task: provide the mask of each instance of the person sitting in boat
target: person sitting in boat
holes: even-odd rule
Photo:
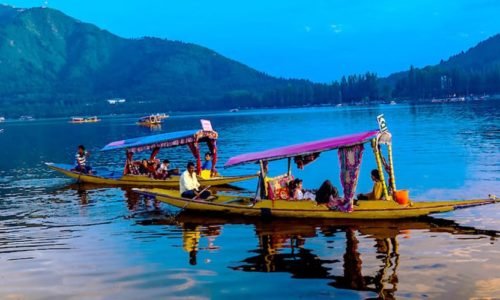
[[[90,155],[91,154],[87,151],[86,151],[84,146],[79,144],[77,152],[75,156],[76,160],[76,167],[75,165],[74,171],[75,171],[87,174],[92,174],[92,168],[88,165],[87,164],[87,159]]]
[[[380,178],[380,177],[379,173],[377,169],[373,169],[371,172],[371,179],[372,179],[374,183],[373,187],[372,192],[371,192],[364,194],[361,193],[357,195],[357,199],[360,200],[381,200],[383,197],[383,184]]]
[[[143,159],[139,167],[139,174],[144,175],[149,175],[150,173],[150,169],[148,163],[149,162],[145,159]]]
[[[338,198],[338,191],[336,187],[331,184],[330,180],[325,180],[317,191],[315,197],[316,202],[319,204],[327,204],[334,200]]]
[[[218,176],[217,170],[214,169],[214,173],[212,175],[212,169],[213,165],[212,154],[211,152],[207,152],[206,154],[205,152],[205,160],[203,164],[201,169],[202,169],[200,176],[200,177],[204,179],[208,179],[212,177],[213,176]]]
[[[165,179],[171,176],[171,173],[169,169],[170,167],[170,161],[167,159],[165,159],[160,165],[157,170],[156,173],[160,179]]]
[[[194,199],[195,198],[204,199],[208,198],[211,194],[207,189],[201,192],[199,190],[200,185],[198,181],[197,176],[195,172],[195,166],[193,162],[188,162],[187,166],[187,170],[183,172],[180,178],[180,191],[181,197],[186,198]]]
[[[299,178],[297,178],[290,182],[290,187],[291,198],[295,200],[313,199],[315,198],[315,194],[313,192],[305,190],[303,187],[303,180]]]
[[[140,172],[139,171],[133,159],[133,152],[127,151],[126,154],[127,159],[125,165],[123,174],[125,175],[129,174],[136,175]]]
[[[212,168],[212,153],[210,152],[206,152],[205,155],[205,160],[202,166],[202,170],[211,170]]]
[[[289,186],[290,194],[291,198],[297,200],[301,200],[304,198],[303,181],[302,179],[297,178],[293,180],[291,180]]]

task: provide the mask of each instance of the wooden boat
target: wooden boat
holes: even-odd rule
[[[252,197],[242,197],[227,195],[221,195],[209,200],[188,199],[180,197],[178,191],[162,189],[133,189],[138,193],[186,210],[223,214],[229,214],[253,217],[303,218],[348,219],[392,219],[413,218],[434,213],[448,212],[456,209],[500,202],[500,199],[485,199],[446,201],[420,202],[413,202],[407,205],[401,205],[394,201],[357,200],[354,210],[349,213],[331,210],[327,205],[317,203],[312,199],[299,201],[281,200],[263,200],[257,201]]]
[[[379,116],[379,130],[373,130],[365,132],[300,144],[240,155],[230,158],[225,167],[258,162],[261,167],[259,179],[259,188],[255,197],[243,197],[236,195],[220,195],[213,199],[189,199],[180,197],[179,192],[160,189],[134,189],[140,194],[151,197],[187,211],[194,211],[212,213],[220,213],[256,217],[348,219],[389,219],[412,218],[435,213],[447,212],[455,209],[500,202],[494,195],[489,199],[484,199],[423,202],[411,201],[399,197],[397,192],[392,161],[392,138],[387,129],[383,116]],[[318,158],[320,152],[338,149],[341,168],[341,181],[344,192],[344,197],[336,200],[333,204],[318,204],[314,199],[288,199],[289,193],[285,193],[285,197],[281,197],[282,193],[273,191],[274,180],[266,177],[267,170],[266,166],[268,161],[288,158],[288,172],[279,179],[291,178],[291,157],[301,167]],[[360,200],[354,201],[355,190],[358,178],[363,149],[363,144],[371,142],[377,163],[379,174],[383,183],[384,200]],[[389,164],[384,164],[380,150],[380,145],[388,145]],[[393,193],[390,193],[385,183],[383,166],[388,173]]]
[[[91,175],[75,171],[74,166],[66,164],[50,163],[45,163],[48,167],[78,181],[78,182],[108,185],[146,186],[149,187],[179,187],[179,176],[173,175],[163,179],[156,179],[149,176],[136,174],[130,170],[129,166],[132,162],[133,153],[149,150],[153,150],[150,161],[156,160],[155,158],[160,148],[170,148],[184,145],[188,145],[196,161],[197,172],[200,184],[213,186],[230,184],[256,177],[256,175],[230,176],[222,176],[216,172],[215,167],[217,160],[217,150],[216,141],[218,137],[218,133],[212,130],[190,130],[153,135],[117,141],[110,143],[101,149],[101,151],[120,150],[125,149],[129,157],[123,171],[94,170]],[[213,156],[212,170],[209,170],[202,173],[201,167],[200,148],[200,143],[207,143],[209,149]]]
[[[102,121],[96,116],[92,116],[90,117],[72,117],[70,121],[70,123],[74,123],[78,124],[83,123],[94,123]]]
[[[168,118],[169,116],[163,113],[161,114],[154,114],[147,116],[141,117],[138,121],[138,125],[147,126],[157,126],[162,124],[164,119]]]
[[[45,163],[49,168],[76,180],[81,183],[87,183],[114,186],[128,186],[135,187],[139,186],[156,187],[174,188],[179,186],[179,175],[174,175],[165,179],[154,179],[146,176],[129,174],[123,175],[122,171],[116,171],[98,170],[93,174],[86,174],[74,171],[74,165],[53,163]],[[209,186],[227,185],[238,182],[254,178],[257,176],[255,175],[246,175],[242,176],[218,176],[205,179],[201,177],[197,177],[201,185]]]

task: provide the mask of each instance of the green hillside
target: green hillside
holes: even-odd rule
[[[142,113],[162,111],[228,109],[238,107],[276,107],[363,102],[388,100],[394,97],[412,99],[427,99],[455,94],[460,95],[491,93],[500,93],[500,35],[496,35],[465,52],[454,56],[438,65],[397,73],[385,78],[380,78],[374,73],[347,76],[329,84],[319,84],[304,80],[274,78],[198,45],[156,38],[124,39],[90,24],[76,20],[56,10],[44,8],[16,9],[9,6],[0,5],[0,115],[10,117],[23,115],[46,116],[65,116],[79,114],[101,114],[135,112]],[[104,100],[118,97],[127,99],[126,104],[110,105]]]
[[[20,10],[0,5],[0,16],[3,24],[0,28],[0,102],[8,104],[11,113],[18,114],[32,113],[53,115],[86,111],[100,111],[107,108],[105,99],[116,97],[127,98],[127,104],[124,109],[128,111],[169,110],[206,109],[246,105],[260,106],[265,105],[264,95],[292,85],[311,85],[311,82],[276,79],[223,56],[206,48],[191,44],[154,38],[124,39],[91,25],[71,18],[56,10],[39,8]]]
[[[386,79],[381,82],[392,87],[392,97],[403,97],[415,99],[424,99],[434,97],[446,97],[454,95],[462,96],[500,93],[500,34],[491,37],[466,51],[453,56],[445,61],[441,61],[438,65],[421,68],[416,68],[410,67],[410,70],[391,75]]]

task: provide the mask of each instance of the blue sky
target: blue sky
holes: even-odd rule
[[[270,1],[254,0],[250,1],[218,0],[148,0],[138,1],[116,0],[49,0],[48,5],[80,20],[91,23],[124,37],[154,36],[199,44],[274,76],[311,79],[320,82],[327,82],[338,79],[343,75],[371,71],[383,76],[406,69],[412,64],[419,67],[436,63],[472,46],[492,35],[500,32],[500,0],[378,0],[278,0]],[[45,0],[3,0],[9,4],[19,7],[41,6]]]

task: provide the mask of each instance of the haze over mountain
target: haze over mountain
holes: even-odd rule
[[[500,36],[496,35],[465,53],[455,56],[431,70],[425,67],[419,76],[423,78],[429,74],[431,90],[415,94],[416,89],[405,88],[405,79],[412,86],[417,83],[408,78],[408,73],[395,74],[386,80],[379,80],[374,73],[349,76],[331,84],[316,84],[306,80],[291,80],[272,77],[221,55],[209,49],[192,44],[149,37],[138,39],[124,39],[90,24],[84,23],[67,16],[57,10],[40,8],[20,9],[0,5],[0,114],[14,116],[30,114],[38,116],[52,116],[73,114],[163,111],[170,110],[189,110],[224,109],[238,107],[271,107],[348,102],[367,100],[390,99],[394,93],[399,97],[424,97],[445,95],[455,91],[471,92],[476,86],[470,87],[469,75],[473,74],[489,84],[477,86],[477,92],[498,92],[497,80]],[[469,79],[467,88],[455,84],[455,79],[451,79],[445,89],[440,88],[443,74],[456,72],[462,78]],[[104,100],[116,97],[127,98],[127,104],[111,106]]]

